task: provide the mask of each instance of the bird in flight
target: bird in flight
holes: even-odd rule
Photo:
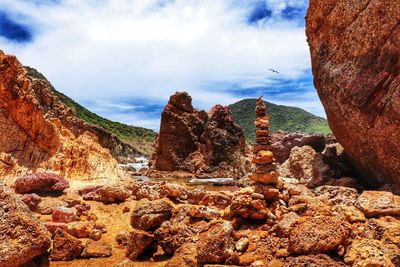
[[[277,70],[271,69],[267,69],[270,71],[275,73],[280,74]]]

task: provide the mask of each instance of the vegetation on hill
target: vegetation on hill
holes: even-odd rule
[[[58,91],[50,84],[51,88],[56,96],[66,105],[71,108],[76,117],[85,121],[88,123],[101,127],[108,131],[117,137],[123,142],[128,144],[138,151],[144,154],[148,155],[152,152],[153,148],[153,144],[156,136],[156,133],[152,130],[144,128],[132,126],[117,122],[112,121],[102,117],[90,111],[67,96]],[[39,79],[43,79],[47,81],[46,77],[35,69],[30,67],[25,67],[28,71],[30,76]]]
[[[289,132],[318,133],[327,134],[331,132],[326,119],[314,115],[300,108],[280,105],[277,105],[272,103],[266,102],[267,107],[270,117],[270,128],[272,132],[280,130]],[[229,106],[230,108],[235,122],[242,126],[245,132],[246,140],[252,144],[255,140],[255,133],[256,129],[254,125],[255,115],[254,111],[256,102],[256,99],[244,99]]]

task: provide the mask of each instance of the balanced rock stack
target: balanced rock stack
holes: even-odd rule
[[[276,165],[274,162],[273,152],[271,151],[272,147],[270,142],[269,123],[269,117],[267,113],[266,106],[261,96],[257,101],[255,110],[256,116],[255,125],[257,129],[256,136],[256,142],[253,148],[253,154],[254,154],[252,162],[255,164],[255,172],[248,177],[252,180],[259,183],[275,185],[278,180],[279,174],[276,169]]]

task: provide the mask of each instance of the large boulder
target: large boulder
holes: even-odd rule
[[[40,192],[46,192],[61,191],[61,192],[65,189],[69,187],[68,181],[64,178],[58,175],[51,173],[35,173],[35,174],[24,176],[17,179],[15,183],[16,190],[21,193]]]
[[[241,158],[244,154],[245,146],[244,131],[240,126],[234,123],[229,108],[217,105],[208,113],[194,109],[192,105],[192,98],[185,92],[178,92],[171,96],[169,101],[162,113],[160,129],[156,145],[156,150],[152,157],[150,171],[150,175],[157,175],[157,171],[172,172],[177,171],[200,175],[200,174],[217,177],[228,177],[232,176],[237,177],[244,175],[244,166]]]
[[[28,262],[35,257],[45,253],[50,246],[50,234],[45,227],[35,216],[23,202],[19,200],[13,192],[7,187],[0,182],[0,266],[7,267],[19,266]]]
[[[314,83],[326,112],[329,124],[336,138],[357,165],[359,170],[371,185],[379,186],[390,182],[393,191],[400,192],[400,163],[399,159],[400,143],[398,139],[400,132],[400,18],[400,2],[379,0],[363,1],[333,0],[310,0],[306,21],[308,41],[310,45]]]

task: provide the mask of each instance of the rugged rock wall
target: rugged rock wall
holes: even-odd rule
[[[245,142],[243,129],[234,123],[229,108],[218,105],[213,108],[208,114],[204,111],[199,111],[193,108],[191,97],[186,93],[178,93],[171,96],[169,101],[162,113],[160,132],[157,139],[156,150],[152,157],[150,172],[151,175],[156,175],[156,171],[174,172],[179,171],[212,177],[219,176],[230,176],[239,177],[244,175],[244,168],[242,158],[245,148]]]
[[[311,0],[307,16],[307,35],[311,53],[314,82],[326,111],[330,127],[337,139],[358,165],[359,170],[371,185],[379,186],[388,183],[392,184],[392,190],[400,192],[400,143],[397,139],[400,135],[400,1],[364,0]]]
[[[0,176],[3,181],[10,184],[19,176],[32,171],[47,169],[54,171],[67,177],[79,180],[88,180],[102,178],[117,178],[119,173],[116,167],[116,162],[108,150],[100,146],[95,136],[87,131],[77,136],[73,134],[74,128],[62,123],[65,118],[72,118],[67,114],[71,111],[65,108],[60,102],[54,101],[50,89],[42,85],[40,81],[33,81],[28,78],[27,72],[14,56],[7,55],[0,51]],[[52,102],[57,108],[46,103]],[[75,125],[71,120],[69,125]]]
[[[115,136],[104,129],[98,126],[90,124],[82,120],[77,118],[71,109],[60,101],[60,100],[52,90],[52,85],[45,79],[41,79],[37,77],[35,69],[26,66],[24,67],[28,72],[28,77],[31,82],[36,98],[48,117],[54,117],[60,120],[64,127],[68,128],[76,137],[88,131],[94,134],[98,139],[98,141],[102,147],[109,149],[112,154],[115,158],[132,158],[140,153],[128,144],[122,142]]]

